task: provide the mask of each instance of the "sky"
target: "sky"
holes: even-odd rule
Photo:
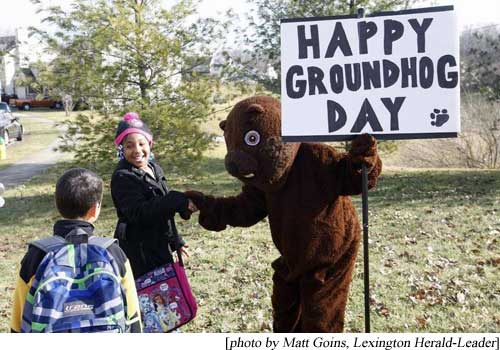
[[[423,5],[418,7],[450,5],[454,6],[457,13],[459,27],[461,31],[485,26],[491,24],[496,24],[500,25],[500,0],[427,0],[423,1]]]
[[[41,16],[36,13],[36,6],[32,4],[30,0],[0,0],[0,31],[13,31],[18,27],[38,26],[40,23]],[[202,0],[200,7],[200,10],[208,16],[215,16],[226,11],[227,9],[232,8],[237,11],[242,12],[248,8],[245,0]],[[51,5],[62,5],[70,3],[72,0],[49,0]],[[48,0],[43,0],[46,4]],[[166,0],[164,1],[168,2],[171,0]]]
[[[454,5],[456,9],[461,30],[473,27],[479,27],[488,24],[500,24],[500,0],[425,0],[417,7],[425,7],[433,4],[438,5]],[[40,24],[40,16],[36,14],[36,7],[28,0],[0,0],[0,31],[8,30],[13,31],[16,27],[23,26],[36,26]],[[244,12],[248,7],[245,0],[203,0],[201,4],[201,11],[208,15],[215,15],[219,12],[222,12],[231,7],[238,12]],[[71,0],[51,0],[50,4],[59,3],[67,3]]]
[[[466,30],[485,26],[491,24],[498,24],[500,27],[500,0],[422,0],[420,4],[415,7],[425,7],[435,5],[454,5],[457,12],[460,30]],[[40,26],[41,16],[36,13],[36,6],[31,3],[30,0],[0,0],[0,33],[5,33],[12,34],[17,27]],[[244,0],[202,0],[200,7],[201,12],[208,16],[215,16],[232,7],[237,13],[244,13],[249,7]],[[50,4],[67,4],[72,0],[50,0]],[[172,0],[164,0],[168,2]]]

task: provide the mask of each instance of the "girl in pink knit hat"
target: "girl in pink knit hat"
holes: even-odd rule
[[[153,136],[149,128],[140,118],[138,114],[131,112],[124,115],[117,128],[114,142],[117,147],[120,160],[113,174],[111,182],[111,191],[113,202],[116,208],[118,219],[115,231],[115,236],[129,259],[135,278],[160,266],[173,261],[172,252],[179,250],[183,254],[187,256],[187,246],[178,233],[174,218],[176,213],[187,219],[191,213],[197,210],[193,203],[181,192],[170,190],[167,186],[165,175],[162,169],[153,159],[151,155],[151,147],[153,143]]]

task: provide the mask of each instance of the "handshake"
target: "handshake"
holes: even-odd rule
[[[187,191],[183,193],[188,198],[188,205],[186,209],[180,213],[181,218],[185,220],[189,220],[192,214],[200,210],[205,212],[201,214],[202,221],[204,221],[206,215],[210,213],[210,208],[212,208],[215,203],[215,198],[209,195],[207,196],[201,192],[197,191]]]
[[[189,220],[192,214],[198,211],[199,210],[198,208],[191,199],[188,199],[188,207],[179,213],[182,219],[187,220]]]

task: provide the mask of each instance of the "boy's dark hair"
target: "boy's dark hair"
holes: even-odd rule
[[[82,217],[86,215],[90,208],[92,208],[98,202],[102,202],[103,182],[101,178],[90,170],[79,168],[73,168],[65,172],[58,180],[56,185],[55,198],[56,206],[61,215],[65,218],[70,219],[74,219]]]

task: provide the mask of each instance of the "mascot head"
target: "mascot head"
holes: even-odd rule
[[[282,143],[281,138],[281,118],[280,103],[277,99],[266,96],[255,96],[243,100],[236,104],[229,114],[226,120],[221,122],[220,126],[224,133],[227,149],[227,154],[225,158],[225,167],[230,174],[246,184],[252,185],[266,192],[273,192],[279,189],[286,181],[288,173],[292,165],[300,143]]]

